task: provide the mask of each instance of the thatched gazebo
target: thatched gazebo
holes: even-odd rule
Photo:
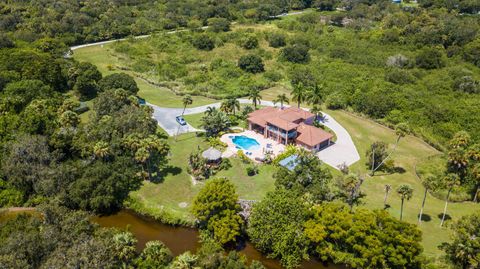
[[[212,147],[209,148],[202,153],[202,157],[206,159],[209,163],[217,163],[221,160],[222,152]]]

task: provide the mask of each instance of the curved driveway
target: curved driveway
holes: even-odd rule
[[[324,117],[322,123],[336,134],[337,140],[333,145],[320,151],[317,156],[324,162],[335,168],[344,163],[349,166],[361,159],[358,152],[347,130],[337,122],[334,118],[323,112]],[[176,122],[175,117],[182,114],[183,108],[169,108],[161,107],[151,104],[147,104],[154,109],[153,117],[156,119],[160,127],[164,129],[170,136],[183,133],[201,131],[187,124],[187,126],[181,126]],[[219,108],[221,103],[213,103],[213,104],[185,109],[185,115],[202,113],[206,111],[208,107],[214,107]],[[261,105],[266,106],[274,106],[274,102],[261,100]],[[239,102],[243,104],[250,104],[252,100],[244,99],[239,99]]]

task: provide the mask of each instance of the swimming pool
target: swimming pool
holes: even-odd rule
[[[231,137],[232,142],[237,146],[237,148],[245,150],[255,150],[260,148],[260,144],[255,139],[242,135],[241,136],[237,136]]]

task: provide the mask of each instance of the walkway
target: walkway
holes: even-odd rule
[[[349,166],[361,159],[351,137],[345,128],[329,115],[323,112],[324,118],[322,123],[336,134],[337,140],[334,144],[316,154],[322,161],[337,169],[343,162]],[[186,126],[181,126],[176,122],[175,117],[182,114],[183,108],[166,108],[157,106],[152,104],[147,104],[154,109],[153,117],[157,120],[160,127],[161,127],[171,136],[184,133],[201,131],[187,124]],[[208,107],[214,107],[219,108],[221,103],[219,102],[213,104],[185,109],[185,115],[202,113],[206,111]],[[274,102],[261,100],[261,105],[266,106],[274,106]],[[240,104],[251,104],[252,101],[247,99],[239,99]]]

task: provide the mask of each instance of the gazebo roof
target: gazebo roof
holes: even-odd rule
[[[202,157],[206,159],[211,161],[215,161],[220,159],[222,154],[221,151],[218,150],[212,147],[211,147],[202,153]]]

